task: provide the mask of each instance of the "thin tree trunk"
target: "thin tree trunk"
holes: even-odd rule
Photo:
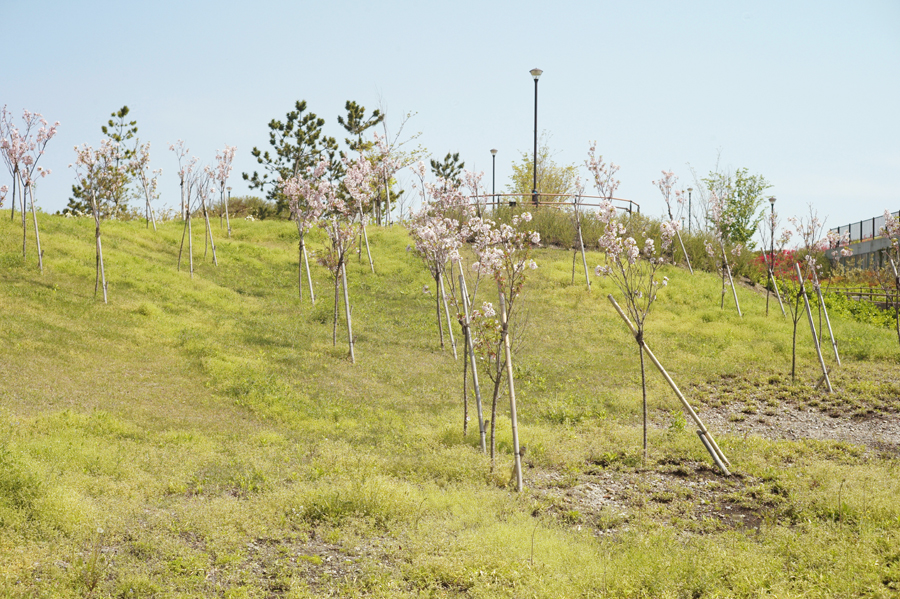
[[[345,308],[347,324],[349,351],[349,355],[352,363],[355,363],[354,344],[352,329],[351,310],[349,302],[349,296],[346,275],[346,266],[342,264],[341,269],[342,282]]]
[[[177,270],[180,271],[180,264],[182,257],[184,244],[187,234],[187,227],[188,223],[185,219],[183,229],[183,234],[179,250],[177,265]]]
[[[895,284],[896,294],[894,299],[895,315],[896,328],[898,337],[898,343],[900,343],[900,272],[899,274],[897,265],[894,261],[893,257],[889,256],[889,258],[895,278]]]
[[[188,238],[189,254],[190,276],[192,279],[194,270],[193,260],[192,243],[192,222],[190,211],[189,209],[187,215]]]
[[[643,448],[643,464],[646,465],[647,455],[647,449],[648,445],[647,440],[647,423],[648,417],[647,402],[646,381],[643,346],[642,335],[642,331],[639,331],[639,337],[638,341],[639,349],[642,384],[642,408],[643,430],[642,442]]]
[[[495,467],[496,443],[495,433],[496,429],[497,409],[497,402],[499,394],[499,390],[502,380],[502,367],[498,358],[497,369],[495,375],[492,402],[490,425],[490,451],[491,471],[493,474]]]
[[[30,201],[36,240],[36,249],[38,257],[38,263],[41,274],[43,274],[42,252],[40,242],[38,223],[36,213],[33,196],[33,190],[30,185],[26,187]]]
[[[23,262],[26,261],[27,237],[27,223],[26,216],[27,212],[26,207],[25,192],[24,194],[25,187],[24,183],[22,183],[19,190],[20,202],[20,210],[22,219],[23,241]]]
[[[805,290],[803,276],[800,270],[799,264],[795,264],[795,266],[800,284],[800,292],[803,297],[805,307],[820,364],[823,373],[823,377],[829,393],[833,392],[828,373],[821,350],[809,302]]]
[[[509,322],[508,322],[505,296],[501,289],[499,295],[501,310],[502,330],[510,404],[511,423],[514,458],[514,463],[517,492],[522,492],[523,487],[523,483],[517,421],[517,413],[511,350],[509,335]]]
[[[303,289],[303,268],[304,246],[304,237],[302,229],[298,222],[298,231],[300,236],[298,244],[298,296],[300,301],[302,302],[303,294],[302,287]]]
[[[471,323],[467,289],[464,276],[461,271],[459,275],[460,286],[464,309],[467,335],[467,346],[469,358],[471,365],[472,374],[475,396],[481,448],[482,452],[486,452],[486,435],[483,416],[483,406],[478,376],[476,356],[474,350],[474,343],[471,334],[470,325]]]
[[[228,238],[232,237],[231,236],[231,232],[229,212],[228,195],[223,193],[224,203],[225,207],[226,229]]]

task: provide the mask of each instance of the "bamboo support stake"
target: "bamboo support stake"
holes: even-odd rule
[[[501,316],[503,337],[510,402],[511,420],[513,443],[515,471],[517,492],[523,491],[523,482],[521,464],[521,456],[519,444],[517,421],[517,416],[511,348],[510,344],[505,295],[501,290],[499,296],[501,308]]]
[[[468,353],[472,372],[475,395],[481,447],[482,452],[486,454],[486,435],[484,423],[482,399],[478,379],[477,363],[474,351],[474,346],[470,332],[466,335],[468,347]],[[463,300],[463,305],[465,320],[467,331],[470,331],[470,326],[471,322],[467,291],[464,275],[460,273],[459,278],[460,289]]]
[[[838,350],[837,342],[834,336],[824,299],[815,270],[813,273],[814,280],[814,284],[817,294],[817,296],[823,311],[833,350],[838,366],[841,366],[841,362]]]
[[[305,244],[304,242],[302,253],[307,276],[308,283],[311,300],[312,304],[315,305],[315,297],[312,279],[311,276],[311,272],[309,267],[308,256]]]
[[[829,393],[833,392],[833,390],[821,350],[809,302],[805,290],[804,279],[799,266],[799,263],[795,263],[795,267],[800,285],[800,292],[803,297],[806,311],[808,318],[819,361],[827,387]]]
[[[587,287],[588,291],[591,292],[591,283],[587,264],[585,251],[581,227],[579,221],[578,230],[578,237],[583,264]]]
[[[364,223],[362,225],[362,230],[363,236],[365,243],[367,254],[370,265],[371,272],[374,274],[375,273],[374,264],[371,253],[367,235],[366,227]]]
[[[699,428],[699,432],[709,440],[710,444],[718,458],[726,465],[730,465],[730,463],[710,433],[694,410],[690,405],[674,381],[652,352],[644,339],[643,348],[647,355],[663,376],[681,402],[685,410]],[[622,309],[610,293],[608,299],[624,321],[631,331],[637,340],[638,332]]]
[[[345,264],[340,265],[341,272],[341,276],[343,291],[348,333],[349,355],[350,355],[351,363],[355,363],[354,342],[352,331],[351,311],[349,303],[349,298],[346,275],[346,268]]]
[[[742,314],[737,295],[736,288],[733,281],[732,275],[725,250],[724,245],[721,246],[723,255],[724,263],[728,278],[730,284],[732,289],[737,311],[740,317],[742,318]]]
[[[214,265],[218,266],[217,260],[216,249],[213,239],[212,230],[209,219],[208,211],[206,206],[205,199],[203,199],[203,209],[206,227],[206,231],[208,238],[213,257]]]
[[[773,258],[773,262],[770,266],[767,255],[763,251],[763,256],[766,263],[769,278],[771,279],[775,292],[777,298],[783,315],[786,317],[786,312],[783,305],[782,298],[779,291],[774,273],[774,256]]]
[[[39,269],[42,275],[43,273],[42,251],[41,249],[39,232],[35,206],[33,196],[33,190],[29,184],[25,188],[28,192],[30,200],[31,210],[33,217],[33,223],[35,232],[36,248],[38,259]]]
[[[692,275],[694,274],[690,260],[689,256],[684,245],[680,232],[676,230],[676,235],[679,241],[682,250],[685,256],[686,260],[689,270]]]
[[[458,360],[457,350],[455,340],[452,329],[452,321],[446,297],[443,279],[443,272],[439,276],[439,289],[445,310],[446,319],[448,324],[448,331],[453,352],[454,359]]]

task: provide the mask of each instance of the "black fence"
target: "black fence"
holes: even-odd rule
[[[879,216],[831,229],[841,235],[849,232],[850,243],[857,242],[875,238],[881,235],[881,231],[885,225],[885,219],[883,214]],[[900,217],[900,210],[890,214],[894,218]]]

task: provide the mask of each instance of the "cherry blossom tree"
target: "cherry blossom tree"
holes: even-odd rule
[[[782,296],[778,287],[777,278],[775,271],[777,257],[783,255],[784,251],[792,236],[792,231],[788,229],[782,229],[780,234],[778,233],[780,226],[779,214],[773,210],[758,224],[758,231],[762,244],[762,255],[766,264],[768,281],[776,294],[783,316],[786,316]],[[770,290],[767,283],[767,294],[766,313],[768,316]]]
[[[488,363],[488,373],[494,384],[491,413],[490,455],[493,468],[496,452],[496,424],[497,402],[505,371],[509,391],[514,459],[514,472],[518,491],[522,490],[521,452],[519,444],[516,403],[512,359],[512,326],[517,318],[522,289],[529,270],[537,269],[537,265],[531,257],[533,248],[540,244],[540,237],[537,232],[524,230],[524,225],[532,220],[529,212],[513,217],[511,225],[503,224],[498,225],[493,221],[474,216],[462,228],[463,238],[473,238],[472,247],[477,261],[471,266],[478,275],[493,278],[497,286],[500,305],[499,316],[491,303],[484,303],[480,311],[475,310],[472,315],[473,325],[472,332],[475,348]]]
[[[34,191],[38,179],[49,175],[51,171],[37,164],[50,140],[56,135],[59,121],[50,126],[41,114],[23,110],[24,125],[22,131],[14,125],[13,118],[4,105],[0,112],[0,152],[12,177],[13,189],[12,205],[15,206],[15,196],[18,188],[23,232],[23,261],[27,256],[27,232],[26,205],[30,205],[33,221],[39,269],[43,273],[42,252],[35,204]],[[13,209],[10,218],[15,218]]]
[[[236,146],[230,146],[226,145],[223,151],[217,151],[216,156],[216,166],[214,178],[219,190],[221,204],[224,206],[226,221],[226,228],[228,237],[231,238],[231,231],[229,214],[228,197],[226,193],[228,179],[232,169],[232,164],[236,151]]]
[[[303,294],[303,268],[306,268],[311,302],[315,305],[315,297],[308,260],[305,242],[306,233],[319,221],[325,211],[326,207],[334,203],[334,189],[331,183],[324,178],[329,165],[327,161],[322,160],[314,167],[308,168],[305,174],[299,174],[289,178],[282,183],[282,194],[287,198],[292,220],[297,224],[299,238],[298,251],[298,290],[301,301]]]
[[[204,246],[204,258],[205,260],[207,249],[207,241],[212,252],[214,266],[218,265],[217,260],[216,249],[212,234],[212,229],[209,218],[208,202],[216,191],[215,172],[210,166],[204,166],[202,173],[199,174],[196,189],[202,212],[204,217],[206,230]]]

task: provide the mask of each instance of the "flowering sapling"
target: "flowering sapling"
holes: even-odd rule
[[[666,171],[662,170],[662,179],[653,182],[659,189],[663,196],[667,209],[667,211],[670,222],[679,222],[680,211],[683,206],[684,202],[683,192],[675,189],[673,198],[673,187],[677,182],[677,178],[672,171]],[[689,256],[687,252],[680,234],[680,231],[676,230],[676,236],[686,259],[691,275],[693,271]],[[673,214],[672,203],[673,199],[675,200],[677,205],[676,214]]]
[[[460,192],[459,188],[440,179],[434,185],[425,181],[425,164],[420,162],[412,168],[420,183],[412,184],[418,191],[422,199],[422,208],[412,216],[408,226],[415,251],[423,260],[435,282],[436,294],[436,313],[441,348],[444,347],[443,326],[441,322],[441,304],[445,299],[443,277],[448,263],[459,260],[459,250],[464,242],[460,217],[466,218],[471,213],[471,209],[464,195]],[[452,330],[449,326],[450,317],[449,310],[445,302],[445,308],[454,356],[457,355]]]
[[[228,201],[229,199],[226,193],[228,178],[232,169],[232,163],[236,150],[236,146],[226,146],[221,152],[217,151],[216,156],[217,163],[214,176],[220,196],[220,202],[224,207],[225,212],[227,236],[231,238],[231,232]]]
[[[302,271],[305,264],[311,300],[315,305],[315,297],[305,244],[305,235],[320,219],[328,205],[333,202],[334,189],[331,183],[323,178],[328,168],[328,162],[323,160],[303,174],[299,174],[282,182],[281,187],[282,194],[287,198],[292,220],[296,223],[299,235],[298,256],[298,286],[299,296],[302,301],[303,276]]]
[[[647,452],[647,415],[646,378],[644,364],[644,324],[660,288],[668,284],[668,277],[658,278],[658,271],[665,262],[664,255],[671,245],[680,224],[675,221],[663,221],[660,226],[661,240],[659,249],[652,238],[647,236],[640,242],[628,235],[625,227],[617,217],[616,210],[610,200],[602,200],[597,217],[604,226],[604,234],[599,240],[599,247],[605,254],[606,264],[595,267],[597,276],[608,276],[619,289],[627,313],[635,323],[636,331],[635,337],[639,347],[641,369],[643,404],[643,451],[645,460]]]
[[[823,375],[823,379],[830,393],[832,388],[822,353],[806,290],[806,282],[813,284],[817,271],[821,271],[821,266],[818,262],[817,255],[824,251],[828,245],[827,238],[822,239],[824,224],[810,205],[809,218],[800,218],[792,217],[788,219],[793,226],[803,245],[799,249],[800,259],[794,266],[794,270],[782,283],[785,294],[789,299],[788,306],[792,314],[793,327],[792,342],[792,367],[791,371],[792,381],[796,379],[796,339],[798,322],[805,310],[807,316]]]
[[[157,184],[157,179],[163,170],[159,169],[149,172],[150,154],[149,156],[150,143],[137,146],[129,164],[128,170],[136,174],[140,182],[145,200],[145,212],[148,228],[151,221],[156,232],[156,220],[151,203],[151,199],[158,199]]]
[[[346,156],[342,156],[342,160],[345,174],[342,184],[349,195],[352,206],[351,214],[358,215],[360,229],[365,245],[368,259],[372,273],[375,273],[374,265],[368,241],[366,226],[368,217],[366,213],[370,210],[377,186],[377,176],[370,161],[361,153],[356,161],[351,162]],[[357,251],[361,253],[361,248]]]
[[[0,112],[0,152],[12,176],[13,190],[11,218],[14,217],[15,197],[18,186],[23,232],[23,260],[26,256],[26,243],[27,225],[25,212],[27,196],[32,212],[39,269],[43,273],[42,255],[34,195],[36,180],[49,175],[51,171],[42,167],[37,164],[50,140],[56,135],[59,121],[50,126],[40,113],[33,113],[27,110],[23,111],[24,128],[21,132],[13,123],[12,117],[4,105]]]
[[[474,238],[472,246],[477,261],[471,267],[480,275],[492,277],[496,283],[501,305],[499,320],[492,305],[485,304],[480,314],[473,311],[474,328],[473,333],[476,348],[488,362],[488,373],[494,383],[491,424],[491,456],[493,465],[495,453],[496,408],[504,368],[509,389],[517,491],[522,491],[521,457],[519,446],[510,337],[522,290],[528,271],[536,269],[537,265],[531,257],[533,249],[541,243],[537,232],[520,229],[532,219],[529,212],[513,217],[511,225],[503,224],[497,225],[492,221],[475,216],[470,218],[461,231],[464,238]]]
[[[758,225],[758,230],[761,240],[763,249],[762,253],[766,266],[768,279],[776,294],[783,316],[786,316],[781,294],[779,290],[775,271],[776,257],[783,255],[784,250],[793,235],[789,229],[783,229],[780,235],[776,237],[780,223],[777,212],[773,210]],[[766,313],[768,316],[769,306],[769,287],[767,283],[767,294]]]

